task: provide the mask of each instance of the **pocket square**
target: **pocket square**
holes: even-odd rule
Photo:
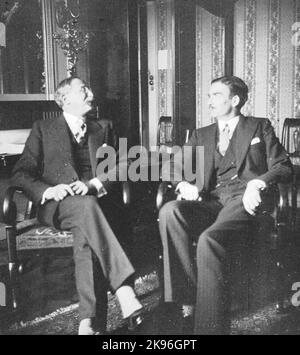
[[[254,137],[256,138],[253,138],[250,144],[253,145],[254,145],[260,142],[260,138],[258,137]]]

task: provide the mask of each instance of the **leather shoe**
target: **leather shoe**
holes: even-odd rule
[[[143,308],[140,309],[134,312],[128,317],[126,318],[127,322],[127,327],[129,331],[134,331],[139,327],[140,327],[144,320]]]

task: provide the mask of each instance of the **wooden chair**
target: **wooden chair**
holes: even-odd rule
[[[9,278],[12,296],[12,305],[14,310],[17,310],[19,302],[19,274],[23,272],[22,259],[33,255],[47,256],[54,255],[56,256],[68,254],[72,254],[73,236],[70,231],[58,230],[53,227],[43,226],[36,220],[35,209],[31,201],[27,200],[23,218],[20,220],[21,211],[18,209],[16,201],[21,195],[25,196],[23,191],[20,187],[12,186],[7,189],[3,203],[3,215],[5,224],[8,253],[8,262]],[[115,207],[124,207],[124,214],[130,203],[130,187],[128,182],[122,182],[109,197],[104,197],[100,203],[105,213],[110,214],[106,207],[111,203]]]
[[[285,118],[282,131],[282,137],[281,142],[285,148],[289,155],[293,165],[293,177],[291,194],[292,214],[292,218],[291,222],[294,230],[296,226],[297,199],[298,190],[300,182],[300,119],[294,118]]]
[[[276,282],[276,308],[278,312],[283,312],[287,294],[285,266],[285,248],[289,242],[289,227],[291,210],[288,198],[290,186],[281,184],[271,186],[263,192],[262,197],[264,201],[257,217],[257,227],[253,232],[255,237],[250,244],[250,254],[243,256],[242,263],[257,262],[259,268],[261,248],[267,247],[272,257],[272,266],[275,270]],[[174,187],[170,182],[163,182],[159,185],[156,202],[158,212],[164,204],[169,201],[176,198]],[[248,271],[248,265],[246,265],[247,274],[246,279],[246,299],[241,308],[247,307],[249,311],[251,304],[251,276]],[[161,269],[160,276],[160,282],[163,287],[163,273]],[[162,270],[162,261],[163,257],[160,254],[160,262]],[[236,264],[241,265],[241,261]]]
[[[264,202],[257,217],[258,222],[257,227],[253,232],[257,237],[252,239],[251,252],[242,262],[251,261],[252,255],[258,264],[263,256],[258,255],[254,256],[255,252],[260,253],[260,247],[266,249],[272,256],[272,265],[275,269],[276,283],[276,307],[278,312],[283,312],[285,309],[285,301],[291,288],[287,287],[287,281],[289,274],[287,258],[287,250],[295,246],[296,219],[297,207],[297,195],[298,191],[297,184],[299,184],[297,177],[300,173],[300,166],[294,166],[294,172],[292,182],[288,184],[276,184],[271,186],[263,192]],[[284,123],[282,138],[282,143],[291,157],[300,159],[300,119],[286,119]],[[157,212],[166,202],[176,198],[175,190],[170,182],[163,182],[159,184],[156,200]],[[298,147],[295,142],[295,135],[291,134],[290,128],[298,129]],[[250,296],[251,290],[248,281],[247,290],[247,307],[250,308]],[[192,130],[186,130],[185,139],[185,143],[187,143]],[[163,257],[160,253],[159,258],[160,267],[162,268],[163,262]],[[162,272],[160,274],[161,279],[160,284],[163,285]],[[249,278],[248,267],[246,264],[246,270]],[[291,139],[294,139],[293,143],[291,145]],[[256,119],[262,119],[257,116]]]
[[[37,221],[35,210],[32,201],[27,199],[24,213],[24,217],[20,220],[21,211],[17,206],[16,200],[22,195],[24,196],[24,191],[20,188],[16,186],[10,186],[6,192],[3,203],[3,215],[5,224],[8,255],[7,260],[9,275],[9,283],[8,287],[11,292],[11,305],[13,311],[18,311],[21,297],[20,282],[20,275],[24,272],[23,261],[34,256],[39,256],[48,258],[52,256],[68,255],[72,255],[73,239],[73,235],[70,231],[62,230],[58,230],[53,227],[44,226]],[[128,182],[121,182],[110,196],[102,198],[99,202],[108,218],[111,218],[107,206],[112,204],[115,212],[116,207],[123,208],[123,214],[127,213],[130,202],[130,187]]]
[[[172,117],[170,116],[161,116],[159,120],[157,132],[157,143],[159,147],[166,146],[172,146],[174,143],[174,138]]]
[[[6,224],[7,256],[7,260],[9,275],[9,284],[11,304],[13,311],[18,311],[23,307],[19,307],[21,298],[20,281],[20,275],[24,270],[23,261],[35,255],[41,256],[43,261],[43,269],[46,264],[45,260],[51,256],[72,255],[73,240],[73,236],[70,231],[58,230],[52,227],[44,226],[39,223],[36,218],[36,209],[32,202],[26,198],[24,191],[19,186],[10,186],[5,193],[2,207],[4,223]],[[107,196],[102,197],[99,202],[108,220],[115,232],[117,236],[122,235],[120,242],[124,248],[129,247],[130,241],[128,237],[130,225],[128,221],[129,208],[131,197],[129,182],[119,182],[115,187],[111,193]],[[111,146],[115,146],[116,136],[109,122],[99,120],[100,124],[106,127],[107,136],[104,139],[104,143]],[[48,112],[44,119],[57,117],[61,112],[58,111],[53,112]],[[118,214],[118,217],[114,218],[114,214]],[[124,224],[120,224],[124,217]],[[21,199],[22,203],[16,201]]]

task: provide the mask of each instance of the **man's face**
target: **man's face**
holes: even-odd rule
[[[86,84],[79,79],[75,78],[71,83],[69,92],[65,95],[64,100],[64,104],[63,109],[77,116],[83,116],[92,109],[92,102],[94,97],[92,92],[86,85]]]
[[[214,82],[211,86],[209,93],[209,98],[208,103],[210,112],[212,117],[217,119],[221,119],[225,120],[234,117],[236,113],[236,105],[238,104],[239,100],[238,96],[236,95],[232,97],[231,96],[230,90],[228,86],[220,82]]]

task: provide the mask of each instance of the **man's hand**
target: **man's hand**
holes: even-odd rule
[[[266,183],[263,181],[258,179],[254,179],[250,181],[249,181],[246,188],[242,201],[245,209],[250,215],[255,215],[256,210],[258,206],[259,206],[261,202],[260,191],[266,187]]]
[[[87,194],[89,189],[87,185],[81,181],[79,180],[76,181],[70,184],[70,186],[72,190],[76,195],[80,195],[83,196]]]
[[[45,192],[43,196],[43,200],[45,201],[50,200],[54,200],[58,202],[61,201],[68,195],[74,196],[74,193],[72,189],[69,185],[65,184],[60,184],[53,187],[48,188]]]
[[[200,201],[199,192],[199,191],[196,185],[193,185],[189,183],[184,181],[185,182],[180,182],[177,186],[176,191],[178,194],[178,199],[184,200],[195,201],[197,200]]]

